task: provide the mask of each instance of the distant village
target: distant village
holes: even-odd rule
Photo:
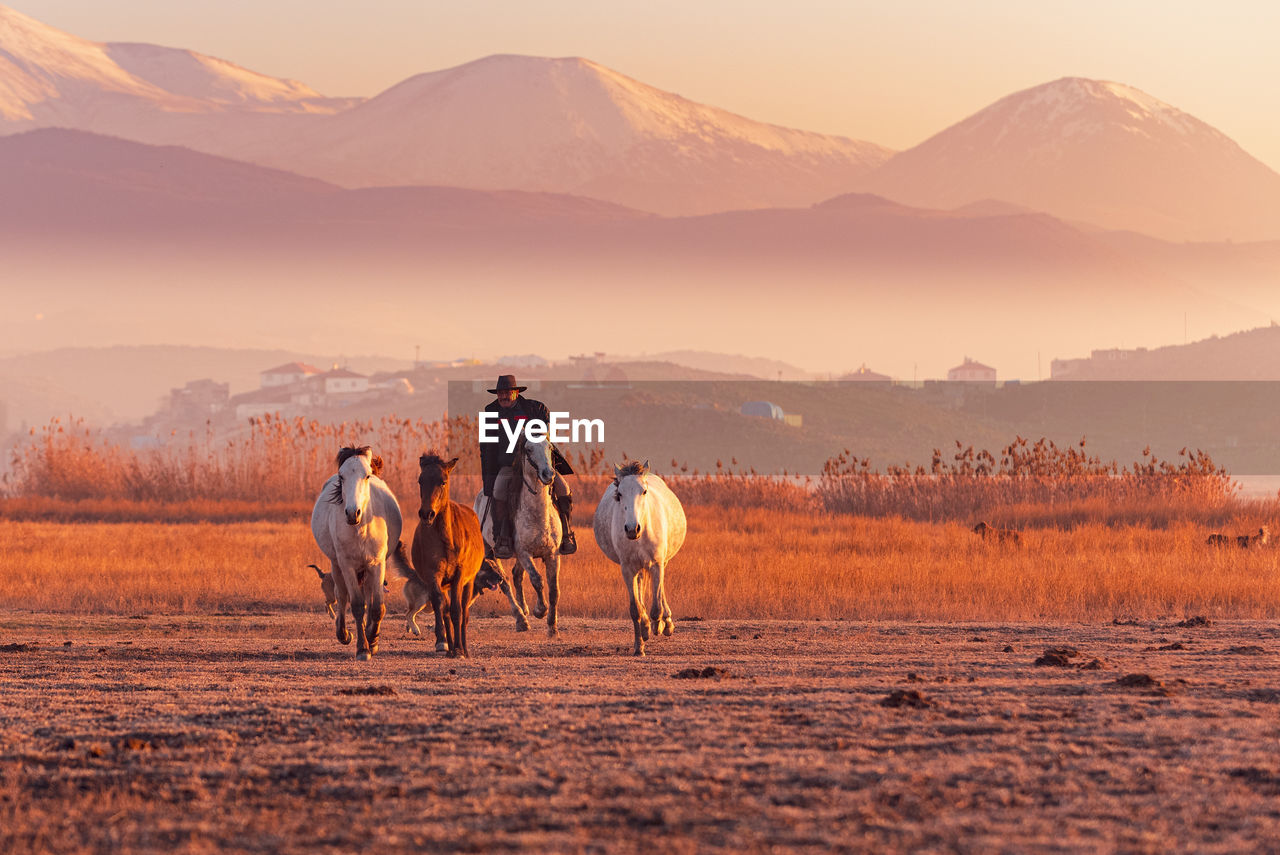
[[[393,377],[376,381],[366,376],[335,365],[326,371],[302,362],[292,362],[260,371],[259,389],[235,395],[230,395],[230,384],[206,379],[195,380],[171,391],[167,405],[153,418],[186,423],[215,417],[230,416],[241,422],[253,417],[269,414],[292,416],[313,412],[318,409],[339,408],[361,401],[412,395],[415,389],[405,377]]]
[[[342,415],[342,411],[373,404],[391,413],[416,392],[412,378],[431,374],[431,382],[439,386],[438,372],[480,367],[485,364],[472,358],[449,361],[414,361],[412,371],[366,376],[334,363],[327,370],[299,361],[272,366],[259,372],[259,388],[232,396],[229,383],[199,378],[171,390],[163,406],[140,425],[142,434],[158,435],[172,429],[206,423],[243,424],[252,418]],[[630,382],[622,364],[607,362],[603,353],[572,356],[566,365],[570,379],[613,387]],[[997,386],[997,369],[966,356],[962,363],[947,371],[947,381]],[[773,419],[795,427],[803,425],[802,414],[787,413],[770,401],[743,401],[740,411],[743,416]],[[553,367],[551,362],[534,354],[500,359],[496,366],[524,370],[527,376]],[[837,382],[894,385],[893,377],[870,370],[864,363],[859,369],[831,379]]]
[[[536,385],[539,380],[613,388],[630,386],[629,372],[645,380],[724,379],[749,375],[698,369],[666,362],[611,361],[604,353],[579,354],[555,363],[534,354],[504,357],[490,364],[472,358],[447,361],[416,360],[404,370],[363,374],[335,362],[325,369],[301,360],[268,366],[258,372],[258,388],[233,395],[229,383],[202,378],[170,390],[159,409],[140,423],[121,428],[135,444],[207,424],[217,431],[239,430],[251,419],[270,416],[349,420],[389,413],[435,418],[446,409],[448,381],[465,380],[482,386],[494,370],[513,371]],[[1170,369],[1189,379],[1196,379],[1195,367],[1209,365],[1231,379],[1267,379],[1280,345],[1280,328],[1273,325],[1219,338],[1215,336],[1189,345],[1164,348],[1100,349],[1083,358],[1051,360],[1050,380],[1169,379]],[[968,391],[1018,385],[1018,379],[1000,382],[996,368],[966,354],[942,379],[903,381],[863,365],[852,371],[820,381],[847,384],[870,384],[937,392],[935,404],[945,407],[959,406]],[[797,427],[804,425],[803,414],[784,411],[775,401],[743,400],[737,406],[741,416],[769,419]]]

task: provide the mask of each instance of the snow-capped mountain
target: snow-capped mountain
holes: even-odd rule
[[[988,199],[996,199],[1113,229],[1130,229],[1171,239],[1244,240],[1280,238],[1280,176],[1213,127],[1139,90],[1117,83],[1077,78],[1065,78],[1010,95],[918,145],[893,157],[864,183],[862,188],[909,204],[951,208]]]
[[[353,187],[398,183],[445,184],[485,189],[511,188],[579,194],[665,214],[687,214],[729,209],[808,204],[846,190],[890,156],[890,151],[874,144],[760,123],[652,87],[585,59],[496,55],[453,68],[414,76],[363,104],[325,121],[278,154],[277,165]]]
[[[265,76],[220,59],[185,50],[140,43],[108,43],[104,45],[107,56],[125,71],[168,92],[217,104],[254,109],[274,109],[284,111],[303,111],[317,109],[317,103],[330,100],[300,82]]]
[[[725,209],[807,204],[847,191],[892,154],[875,144],[762,124],[646,85],[586,60],[497,55],[455,68],[415,76],[370,99],[328,99],[301,83],[273,78],[191,51],[142,44],[90,42],[0,6],[0,135],[56,125],[156,144],[172,144],[297,172],[352,187],[399,185],[446,185],[479,189],[545,191],[583,195],[661,213],[701,213]]]
[[[350,106],[350,99],[328,99],[300,83],[265,76],[215,58],[188,51],[143,44],[96,43],[64,32],[0,5],[0,135],[55,125],[158,141],[173,141],[183,133],[166,129],[193,116],[239,112],[270,113],[324,113]]]

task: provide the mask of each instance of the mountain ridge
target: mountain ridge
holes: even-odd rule
[[[1107,229],[1132,230],[1172,240],[1264,240],[1280,238],[1280,175],[1244,151],[1238,144],[1208,124],[1133,87],[1108,81],[1068,77],[1010,94],[888,160],[858,188],[913,205],[952,208],[989,199],[1045,211],[1064,219],[1090,223]]]

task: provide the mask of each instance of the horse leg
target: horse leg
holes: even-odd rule
[[[461,599],[462,605],[460,644],[463,657],[469,658],[468,637],[469,616],[470,608],[474,595],[474,581],[466,584],[463,588]]]
[[[517,566],[521,567],[528,575],[535,594],[536,602],[530,613],[534,618],[541,619],[547,615],[547,607],[543,592],[543,581],[534,564],[531,556],[522,553],[517,555]]]
[[[377,654],[381,623],[385,615],[385,604],[383,598],[383,590],[382,581],[385,577],[385,566],[380,566],[367,575],[365,579],[365,596],[367,605],[366,622],[366,637],[370,656]]]
[[[658,630],[662,635],[671,636],[674,630],[674,623],[671,610],[665,594],[665,565],[660,563],[655,566],[656,584],[657,599],[661,608],[661,619],[658,626]]]
[[[548,609],[547,613],[548,633],[549,637],[556,637],[558,633],[557,623],[558,587],[558,574],[559,556],[558,552],[552,552],[548,558],[544,559],[544,567],[547,572]]]
[[[356,648],[356,656],[358,660],[366,661],[372,657],[368,648],[368,641],[365,626],[366,602],[362,584],[352,592],[352,615],[355,626]]]
[[[456,581],[449,586],[449,614],[451,639],[448,655],[454,658],[465,655],[462,646],[462,597],[463,593],[462,586]]]
[[[644,594],[646,585],[651,577],[649,567],[640,567],[632,578],[635,599],[639,613],[640,631],[642,638],[647,641],[652,636],[652,627],[650,617],[644,606],[645,598]]]
[[[524,569],[518,559],[513,563],[512,570],[512,587],[516,605],[522,614],[528,615],[529,611],[526,601],[524,591]],[[517,631],[525,631],[527,626],[523,629],[520,628],[520,622],[517,615]]]
[[[637,595],[636,576],[623,567],[621,571],[624,583],[627,589],[630,615],[633,623],[634,639],[634,656],[645,656],[644,641],[648,634],[646,633],[642,636],[640,621],[643,613]]]
[[[660,564],[654,564],[652,572],[653,576],[653,611],[649,614],[653,619],[655,632],[660,635],[671,635],[675,629],[671,617],[671,605],[667,604],[667,593],[666,568]]]
[[[330,564],[333,568],[333,577],[335,584],[335,595],[337,599],[336,607],[335,628],[337,640],[342,644],[347,645],[351,643],[353,637],[346,625],[346,620],[350,599],[350,595],[346,580],[346,574],[340,571],[336,564]]]
[[[438,586],[438,593],[440,604],[440,617],[437,624],[438,628],[442,628],[442,632],[438,632],[438,638],[442,638],[444,647],[437,646],[437,650],[445,652],[449,656],[453,656],[456,646],[456,637],[451,618],[451,610],[453,594],[452,581],[446,580],[443,585]]]
[[[446,652],[449,648],[447,637],[447,624],[444,619],[443,610],[443,594],[438,589],[430,593],[430,600],[433,610],[434,620],[435,652]]]
[[[519,602],[513,592],[513,586],[508,581],[499,563],[494,559],[493,564],[498,576],[498,588],[508,600],[512,608],[512,614],[516,621],[516,632],[528,631],[529,627],[527,615],[527,609],[523,605],[522,598]]]

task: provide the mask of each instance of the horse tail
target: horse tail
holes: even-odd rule
[[[403,541],[398,541],[394,549],[388,555],[388,562],[397,575],[407,580],[420,581],[420,577],[411,564]]]
[[[315,564],[308,564],[307,567],[315,570],[319,578],[323,580],[325,575],[321,568]]]

